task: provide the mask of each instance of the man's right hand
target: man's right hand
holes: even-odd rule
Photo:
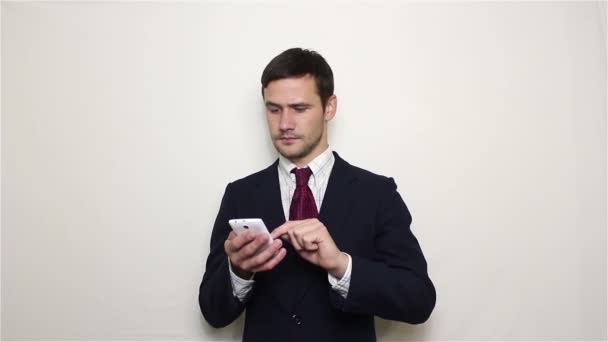
[[[282,239],[276,239],[262,252],[256,255],[257,251],[268,243],[268,236],[260,234],[256,235],[253,231],[249,231],[242,234],[238,234],[231,232],[224,244],[226,254],[228,255],[231,263],[233,272],[242,279],[250,279],[254,272],[271,270],[286,256],[286,250],[282,246]]]

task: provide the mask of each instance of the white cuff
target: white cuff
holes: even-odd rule
[[[332,275],[328,273],[328,280],[332,287],[332,289],[342,296],[343,298],[347,297],[350,285],[351,274],[352,268],[352,259],[350,255],[346,253],[344,253],[349,259],[347,268],[342,278],[338,279]]]
[[[239,299],[239,301],[244,302],[247,296],[252,289],[255,282],[253,278],[249,280],[243,279],[238,276],[234,273],[232,269],[231,264],[229,257],[228,258],[228,262],[233,293],[233,295]]]

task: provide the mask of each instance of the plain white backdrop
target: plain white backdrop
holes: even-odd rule
[[[268,166],[276,157],[265,126],[259,80],[264,65],[280,51],[296,46],[315,49],[325,56],[334,71],[339,111],[330,128],[330,145],[351,163],[394,178],[413,215],[413,230],[422,245],[438,293],[436,309],[427,324],[416,326],[377,320],[379,341],[443,340],[607,340],[606,283],[606,2],[456,2],[336,1],[284,3],[277,1],[182,2],[1,2],[2,55],[1,190],[2,340],[240,340],[243,319],[218,331],[205,324],[198,307],[197,296],[212,227],[226,183]]]

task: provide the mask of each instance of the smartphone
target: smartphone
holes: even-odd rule
[[[256,235],[260,234],[264,234],[268,237],[267,248],[272,242],[272,238],[262,219],[258,218],[242,218],[240,219],[233,219],[229,220],[229,224],[233,230],[236,234],[240,234],[245,232],[249,230],[253,231]],[[258,254],[266,248],[262,248],[255,254]]]

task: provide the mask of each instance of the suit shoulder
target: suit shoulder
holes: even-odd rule
[[[352,171],[358,180],[363,182],[363,183],[375,186],[386,186],[394,183],[394,178],[378,174],[362,168],[352,165],[350,165]]]
[[[230,182],[229,186],[235,188],[249,187],[253,185],[258,184],[272,176],[276,172],[272,172],[277,168],[276,162],[266,168],[244,177]]]

